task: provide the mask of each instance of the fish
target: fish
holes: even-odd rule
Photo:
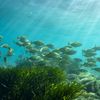
[[[28,49],[29,54],[30,53],[33,53],[34,54],[39,52],[39,50],[35,48],[32,48]]]
[[[70,45],[68,45],[64,47],[72,48],[74,48]]]
[[[0,41],[4,38],[2,37],[4,36],[0,35]]]
[[[49,49],[46,45],[44,48],[43,46],[40,50],[40,52],[49,52]]]
[[[86,59],[88,63],[89,62],[92,62],[96,63],[96,59],[94,58],[90,58],[92,57]]]
[[[0,85],[4,87],[4,88],[8,88],[6,85],[0,82]]]
[[[51,52],[46,55],[45,56],[45,57],[50,58],[58,58],[56,59],[61,58],[60,54],[56,52]]]
[[[100,46],[96,46],[92,48],[95,50],[96,51],[100,50]]]
[[[55,48],[54,45],[50,44],[47,44],[46,46],[51,49],[54,49]]]
[[[19,46],[24,46],[24,44],[22,42],[18,41],[16,41],[15,44]]]
[[[7,58],[6,55],[3,59],[5,64],[7,64]]]
[[[96,63],[92,62],[84,62],[82,65],[86,67],[95,67],[96,65]]]
[[[24,42],[28,40],[27,39],[25,36],[18,36],[17,38],[20,42]]]
[[[11,47],[7,44],[4,44],[0,46],[0,47],[9,49]]]
[[[76,54],[76,51],[75,50],[71,50],[64,53],[67,53],[65,54],[72,55]]]
[[[31,45],[27,45],[26,48],[28,50],[34,49],[32,48],[34,47],[30,44]]]
[[[20,46],[26,46],[31,45],[31,42],[24,36],[19,36],[21,37],[17,37],[17,40],[19,41],[15,42],[15,43]]]
[[[92,69],[98,72],[100,72],[100,68],[94,68]]]
[[[32,44],[31,43],[29,40],[24,40],[26,41],[22,42],[23,43],[25,47]]]
[[[62,53],[70,55],[74,55],[76,52],[76,51],[68,47],[64,47],[59,49]]]
[[[33,56],[29,58],[29,60],[38,62],[39,61],[43,61],[43,58],[39,56]]]
[[[91,57],[96,56],[96,53],[86,53],[82,56],[89,57]]]
[[[38,40],[33,42],[31,43],[37,46],[44,46],[45,44],[41,41]]]
[[[83,45],[81,43],[76,41],[77,42],[68,43],[68,45],[71,45],[73,47],[79,47]]]
[[[13,56],[13,54],[14,50],[11,48],[10,47],[7,53],[7,56]]]
[[[100,57],[97,57],[96,59],[99,63],[100,61]]]
[[[92,47],[91,49],[81,50],[85,53],[95,52],[95,51]]]
[[[60,49],[55,49],[53,50],[52,51],[52,52],[56,52],[60,54],[61,53]]]
[[[86,50],[82,50],[82,55],[86,57],[91,57],[96,56],[96,52],[92,49],[88,49]]]
[[[82,62],[82,59],[78,58],[74,58],[75,61],[78,62]]]

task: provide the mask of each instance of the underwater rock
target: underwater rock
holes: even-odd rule
[[[100,98],[100,80],[96,78],[96,77],[92,75],[88,72],[82,72],[78,75],[79,74],[68,74],[68,78],[70,82],[71,81],[75,80],[76,82],[80,82],[79,83],[84,85],[85,86],[84,90],[83,95],[82,95],[78,98],[74,100],[99,100]]]
[[[88,92],[84,91],[83,94],[76,99],[74,100],[100,100],[99,98],[100,97],[95,94],[96,93]]]
[[[100,80],[99,80],[95,77],[89,73],[80,73],[78,76],[77,81],[82,84],[84,84],[86,88],[84,89],[88,92],[92,92],[96,94],[96,95],[100,97]]]
[[[81,78],[83,80],[85,78],[87,78],[89,80],[96,80],[96,78],[94,77],[95,76],[88,72],[81,72],[78,76],[78,77],[81,82]]]

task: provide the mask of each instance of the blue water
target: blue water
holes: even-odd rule
[[[28,38],[35,40],[40,39],[46,42],[52,42],[58,46],[60,45],[64,45],[68,42],[66,41],[73,41],[75,40],[80,41],[86,45],[89,46],[87,45],[99,44],[99,40],[100,32],[99,34],[100,27],[99,22],[100,24],[100,15],[99,11],[100,9],[99,4],[100,4],[98,0],[88,0],[90,1],[84,0],[85,1],[79,0],[49,0],[51,1],[43,0],[9,0],[3,1],[5,0],[0,0],[0,34],[4,35],[7,41],[8,40],[14,40],[17,35],[21,34],[25,34],[29,37]],[[55,40],[56,38],[56,42]]]
[[[15,56],[11,58],[10,62],[11,61],[12,63],[14,59],[17,55],[22,53],[22,49],[21,49],[13,43],[18,35],[26,35],[28,39],[33,40],[31,41],[38,40],[42,40],[46,43],[52,43],[57,47],[62,47],[71,41],[78,41],[82,43],[83,45],[81,48],[81,49],[93,47],[96,43],[96,45],[100,45],[100,1],[98,0],[0,0],[0,35],[3,35],[4,37],[4,42],[7,43],[12,46],[15,50]]]

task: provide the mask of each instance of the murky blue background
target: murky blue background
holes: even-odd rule
[[[15,50],[15,55],[13,58],[19,54],[23,53],[22,52],[22,49],[21,49],[13,43],[16,39],[16,36],[21,35],[26,35],[29,39],[33,41],[36,40],[42,40],[46,43],[52,43],[57,46],[55,47],[60,47],[65,45],[70,41],[79,41],[83,43],[82,49],[85,48],[93,47],[96,43],[96,45],[100,45],[100,1],[98,0],[0,0],[0,35],[3,35],[4,37],[4,42],[10,44]],[[9,61],[13,61],[15,59],[13,59]]]

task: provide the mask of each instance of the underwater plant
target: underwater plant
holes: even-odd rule
[[[18,80],[19,80],[18,71],[16,69],[12,69],[6,68],[8,69],[4,68],[0,68],[0,99],[3,100],[1,99],[5,100],[9,100],[9,96],[13,95],[12,94],[11,92],[13,87]]]
[[[46,94],[47,96],[47,100],[72,100],[78,97],[83,93],[82,88],[83,90],[83,86],[76,82],[66,83],[67,82],[63,82],[58,84],[53,84],[50,86],[50,90],[46,92],[48,93]]]
[[[56,100],[54,96],[55,95],[56,97],[57,98],[63,98],[64,95],[67,97],[67,96],[71,98],[71,97],[74,98],[76,94],[82,90],[81,85],[77,84],[78,83],[73,84],[71,83],[67,84],[66,75],[62,70],[58,68],[48,67],[32,67],[31,69],[27,68],[11,68],[7,69],[1,68],[0,71],[0,96],[1,100]],[[59,100],[68,100],[70,99],[56,99]],[[62,95],[60,94],[64,93],[66,93]],[[56,86],[56,90],[55,88]],[[54,94],[56,93],[56,95]],[[66,83],[63,83],[64,82]]]
[[[45,68],[41,67],[43,68],[32,68],[31,70],[26,68],[26,69],[23,70],[22,68],[21,74],[20,78],[21,77],[20,83],[19,81],[18,83],[14,88],[15,93],[14,96],[16,98],[19,100],[21,97],[21,100],[26,100],[30,99],[31,100],[35,100],[33,99],[38,100],[40,98],[42,99],[40,100],[44,100],[43,98],[45,94],[46,90],[46,89],[49,85],[54,83],[55,84],[59,83],[60,82],[65,80],[66,79],[64,75],[63,71],[59,70],[59,68],[47,68],[43,67]]]

